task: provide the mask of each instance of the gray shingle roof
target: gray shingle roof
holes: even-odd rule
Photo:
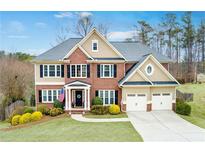
[[[65,56],[66,56],[69,51],[78,43],[79,43],[81,39],[79,38],[71,38],[67,40],[62,43],[61,43],[58,45],[43,53],[38,56],[34,59],[34,61],[43,60],[53,61],[61,59]]]
[[[163,62],[171,62],[171,60],[165,56],[162,55],[158,53],[152,49],[140,43],[136,42],[111,42],[111,43],[125,58],[129,61],[139,61],[143,55],[149,54],[152,53],[152,55],[160,61]]]
[[[128,61],[136,62],[140,60],[143,55],[151,53],[161,62],[168,62],[172,61],[168,58],[158,53],[146,46],[140,43],[134,42],[110,42],[126,59]],[[42,60],[53,61],[61,59],[78,43],[79,43],[82,38],[70,38],[62,43],[41,54],[34,59],[34,61],[40,61]]]

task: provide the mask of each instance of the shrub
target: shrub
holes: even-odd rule
[[[11,123],[14,127],[15,126],[19,124],[19,120],[21,117],[21,115],[15,115],[12,119]]]
[[[45,115],[50,115],[50,108],[46,108],[44,112]]]
[[[23,124],[27,123],[31,121],[31,113],[26,113],[22,115],[19,120],[19,124]]]
[[[109,107],[109,113],[111,114],[115,114],[113,115],[118,114],[120,113],[120,107],[117,105],[114,104]]]
[[[109,106],[95,105],[93,105],[91,109],[91,112],[95,114],[100,115],[107,114],[109,109]]]
[[[177,102],[176,105],[176,113],[183,115],[190,115],[191,111],[191,106],[189,104],[185,103],[183,103]]]
[[[59,108],[63,109],[64,108],[64,104],[58,100],[55,100],[54,102],[54,106],[55,108]]]
[[[185,101],[184,100],[180,98],[176,98],[176,103],[185,103]]]
[[[43,114],[47,114],[47,113],[49,109],[47,106],[48,105],[43,104],[39,104],[37,107],[37,111],[39,111]]]
[[[41,112],[37,111],[36,111],[32,113],[31,116],[31,121],[37,121],[41,119],[42,119],[43,116]]]
[[[24,112],[25,113],[33,113],[34,111],[35,110],[29,107],[25,107]]]
[[[59,110],[59,114],[63,114],[64,112],[65,111],[61,108],[56,108]]]
[[[24,112],[24,108],[25,110],[24,106],[17,106],[10,116],[9,117],[8,122],[11,123],[12,122],[12,118],[16,115],[22,115]]]
[[[50,116],[56,116],[64,112],[62,110],[60,107],[60,109],[58,108],[52,108],[50,111]]]
[[[92,104],[93,105],[103,105],[103,102],[101,98],[99,97],[95,97],[94,99],[93,97]]]

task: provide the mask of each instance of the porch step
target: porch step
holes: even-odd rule
[[[69,114],[69,113],[74,114],[83,114],[87,111],[81,110],[73,110],[69,111],[65,111]]]

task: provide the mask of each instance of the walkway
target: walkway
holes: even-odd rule
[[[130,120],[127,118],[110,118],[104,119],[90,118],[86,118],[81,115],[83,114],[73,114],[71,115],[72,119],[83,122],[127,122]]]

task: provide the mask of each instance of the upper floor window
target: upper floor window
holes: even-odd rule
[[[71,64],[70,71],[71,75],[70,73],[71,78],[86,78],[87,76],[87,65],[85,64],[73,64],[72,66]]]
[[[47,64],[48,65],[43,65],[43,77],[61,77],[61,65]]]
[[[92,40],[92,51],[94,52],[98,52],[98,40]]]
[[[114,65],[112,64],[101,64],[100,67],[100,77],[107,78],[113,78],[114,76]]]

